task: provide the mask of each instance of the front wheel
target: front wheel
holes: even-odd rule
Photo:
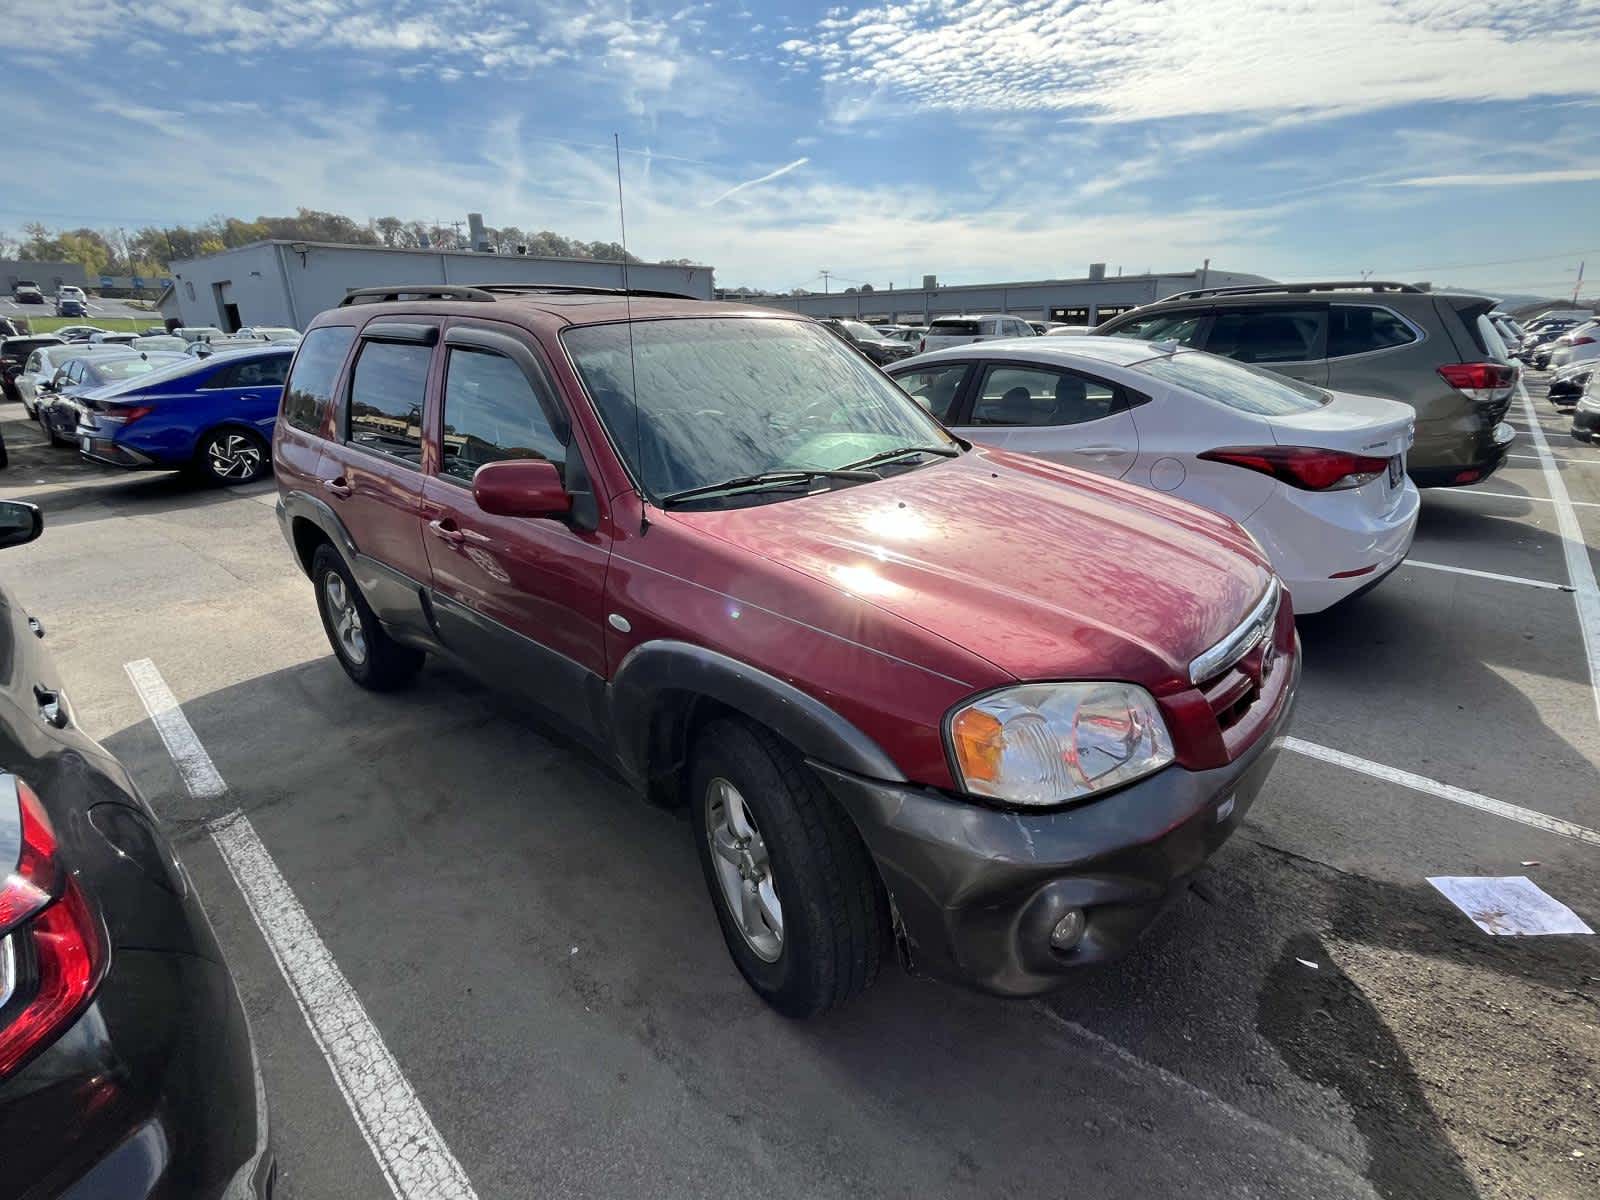
[[[211,482],[221,485],[233,485],[254,482],[270,472],[270,452],[264,440],[251,431],[234,428],[215,431],[204,436],[196,457],[196,469]]]
[[[702,866],[728,949],[750,986],[777,1011],[791,1017],[812,1017],[855,997],[873,981],[890,938],[887,901],[866,848],[849,819],[794,750],[766,729],[737,718],[710,723],[696,742],[691,783],[692,820]]]

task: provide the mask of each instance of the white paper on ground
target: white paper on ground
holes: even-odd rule
[[[1522,936],[1565,934],[1593,934],[1593,930],[1569,908],[1552,897],[1526,877],[1428,877],[1428,881],[1489,935]]]

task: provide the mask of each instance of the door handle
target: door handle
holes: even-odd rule
[[[465,542],[466,536],[456,525],[453,519],[447,518],[430,520],[429,529],[433,534],[452,546],[458,546]]]
[[[33,689],[40,717],[46,724],[58,729],[65,728],[68,723],[67,713],[62,705],[60,695],[56,692],[36,684]]]
[[[1087,456],[1103,459],[1117,455],[1132,452],[1113,445],[1093,445],[1079,448],[1078,452]]]
[[[324,489],[336,496],[342,498],[348,497],[352,494],[353,490],[344,477],[340,477],[321,481]]]

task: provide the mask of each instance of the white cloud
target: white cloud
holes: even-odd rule
[[[814,64],[842,107],[863,95],[894,94],[917,106],[1014,111],[1054,110],[1119,121],[1237,113],[1349,113],[1425,101],[1519,99],[1535,96],[1600,94],[1600,10],[1562,0],[1526,0],[1513,8],[1487,0],[1346,0],[1332,5],[1293,0],[906,0],[826,17],[809,37],[782,44],[792,61]]]
[[[1395,181],[1388,186],[1418,188],[1459,187],[1521,187],[1553,183],[1600,181],[1600,167],[1568,170],[1551,170],[1513,173],[1495,172],[1444,174],[1412,178]]]
[[[714,206],[734,195],[753,187],[772,181],[790,173],[809,162],[809,158],[801,157],[762,176],[742,182],[728,188],[707,203],[707,207]]]

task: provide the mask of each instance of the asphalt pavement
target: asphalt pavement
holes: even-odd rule
[[[464,675],[430,664],[413,690],[378,697],[353,688],[330,657],[310,590],[277,531],[270,482],[222,493],[167,475],[114,474],[47,447],[14,404],[0,408],[11,459],[0,494],[45,505],[46,535],[0,560],[8,587],[43,623],[80,723],[124,760],[176,838],[238,978],[265,1071],[284,1197],[428,1196],[378,1163],[382,1143],[335,1072],[339,1047],[313,1031],[317,1000],[291,991],[292,955],[262,935],[275,922],[211,832],[215,820],[240,810],[354,998],[349,1019],[368,1022],[402,1080],[384,1102],[427,1117],[418,1144],[445,1146],[461,1172],[446,1195],[614,1197],[688,1196],[1489,1197],[1589,1200],[1600,1193],[1600,953],[1594,936],[1489,937],[1427,882],[1429,876],[1525,876],[1600,929],[1600,627],[1580,623],[1600,560],[1600,449],[1573,442],[1534,379],[1532,407],[1547,453],[1517,405],[1518,441],[1504,470],[1474,489],[1426,492],[1412,560],[1366,597],[1300,624],[1306,667],[1293,737],[1241,831],[1125,962],[1088,970],[1042,1001],[999,1001],[885,970],[876,987],[846,1010],[800,1025],[771,1014],[745,987],[722,946],[685,822],[641,804],[599,764]],[[165,682],[221,781],[196,798],[126,669],[146,659]]]
[[[150,309],[133,306],[120,299],[92,297],[88,301],[89,315],[85,320],[92,323],[95,318],[114,318],[149,319],[158,325],[161,321],[160,314]],[[0,297],[0,317],[20,316],[25,317],[55,316],[54,296],[47,296],[45,305],[20,304],[8,296]]]

